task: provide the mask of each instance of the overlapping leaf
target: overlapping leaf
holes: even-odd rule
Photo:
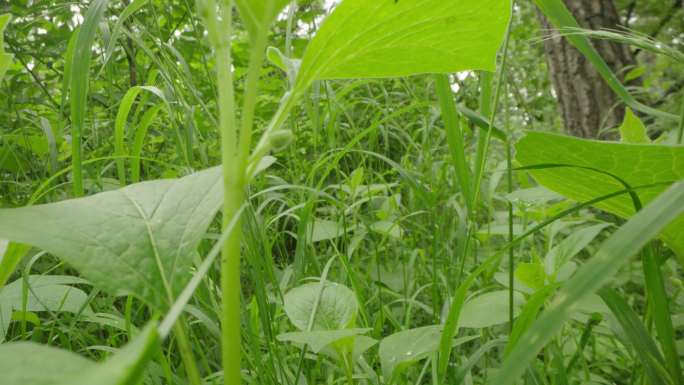
[[[158,337],[156,324],[152,323],[131,342],[103,363],[96,363],[71,352],[29,342],[12,343],[0,345],[0,371],[3,385],[84,385],[88,384],[111,385],[126,385],[138,383],[144,371],[144,367],[152,356],[158,346]]]
[[[438,0],[380,0],[376,1],[358,0],[344,0],[325,21],[307,49],[300,68],[297,88],[305,88],[315,79],[398,77],[424,73],[449,73],[472,69],[494,70],[496,54],[501,44],[510,15],[510,0],[464,0],[453,2]]]
[[[602,244],[601,248],[564,284],[552,302],[537,320],[533,322],[511,350],[501,368],[490,381],[494,384],[509,385],[514,384],[547,343],[561,330],[565,322],[569,319],[580,302],[588,298],[614,276],[630,257],[636,254],[669,223],[684,213],[684,181],[672,186],[639,212]]]
[[[198,244],[221,204],[222,188],[220,168],[212,168],[180,179],[145,182],[84,198],[37,206],[0,210],[0,234],[8,240],[34,245],[59,257],[74,267],[94,284],[111,293],[131,293],[164,310],[189,279],[188,271]]]
[[[662,183],[662,185],[638,190],[638,195],[645,205],[661,193],[673,182],[684,179],[684,146],[675,146],[605,142],[582,139],[540,132],[529,132],[517,145],[517,159],[523,166],[546,165],[564,165],[566,166],[529,170],[538,182],[552,190],[577,201],[586,201],[621,190],[626,188],[610,174],[618,177],[633,187]],[[661,236],[664,241],[677,252],[680,262],[684,263],[684,216],[681,216],[666,227]],[[596,204],[597,207],[625,218],[631,217],[635,212],[633,203],[629,196],[622,195]]]

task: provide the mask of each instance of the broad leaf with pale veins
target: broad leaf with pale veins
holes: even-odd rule
[[[178,179],[145,182],[128,186],[122,189],[98,194],[88,197],[43,205],[0,210],[0,234],[7,239],[36,246],[53,254],[70,264],[95,285],[111,293],[131,293],[161,309],[165,309],[185,285],[190,277],[189,272],[197,246],[221,204],[223,191],[220,168],[213,168]]]
[[[353,327],[358,310],[358,303],[354,294],[348,287],[334,282],[326,282],[322,287],[320,283],[309,283],[295,288],[286,293],[284,300],[284,310],[291,322],[301,331],[337,330]]]

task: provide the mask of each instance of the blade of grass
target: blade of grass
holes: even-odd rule
[[[653,340],[637,315],[629,306],[613,289],[607,288],[602,288],[598,293],[622,327],[625,335],[641,361],[646,371],[646,375],[654,385],[664,385],[668,383],[661,378],[660,374],[664,371],[654,368],[655,363],[664,368],[665,361]]]
[[[78,32],[71,63],[67,64],[71,67],[70,84],[72,152],[73,194],[77,197],[82,196],[84,192],[82,166],[82,149],[81,140],[85,122],[90,69],[93,43],[97,29],[107,7],[109,0],[96,0],[91,3],[85,16],[84,21]]]
[[[131,16],[147,4],[150,0],[134,0],[132,3],[128,4],[124,10],[120,14],[116,24],[112,30],[105,53],[100,72],[103,71],[105,66],[110,59],[116,47],[116,43],[121,32],[124,22]]]
[[[119,157],[116,162],[117,166],[117,171],[120,183],[124,187],[126,184],[125,159],[123,158],[127,153],[125,146],[127,134],[126,133],[126,125],[129,114],[138,95],[143,91],[147,91],[157,96],[161,99],[166,102],[163,92],[158,88],[151,86],[136,86],[130,88],[123,97],[118,110],[115,121],[115,129],[114,134],[115,146],[115,156]]]
[[[676,345],[676,337],[673,325],[672,320],[668,297],[660,267],[653,249],[652,243],[644,249],[642,253],[642,261],[646,284],[646,294],[652,310],[659,342],[665,356],[665,361],[666,365],[674,384],[682,384],[682,373],[680,363],[680,359]]]
[[[467,163],[462,129],[449,81],[448,75],[444,74],[435,75],[435,82],[437,94],[441,110],[449,147],[460,187],[465,199],[469,214],[472,216],[473,212],[472,203],[473,201],[471,189],[471,171]]]
[[[579,269],[576,274],[565,283],[553,303],[521,338],[504,362],[502,367],[492,379],[492,384],[513,385],[545,345],[559,332],[570,315],[573,306],[579,301],[597,290],[610,279],[631,256],[637,253],[669,223],[684,212],[684,182],[679,182],[671,187],[637,214],[605,241],[594,257]]]
[[[154,121],[160,110],[165,106],[160,103],[149,109],[144,113],[136,128],[133,145],[131,151],[131,179],[134,184],[140,181],[141,157],[145,138],[149,128]]]

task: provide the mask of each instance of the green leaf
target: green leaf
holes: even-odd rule
[[[572,315],[573,309],[578,302],[595,292],[611,279],[630,258],[637,253],[668,224],[684,212],[684,182],[680,182],[670,188],[638,213],[604,242],[598,252],[573,275],[562,287],[550,305],[519,340],[506,359],[500,369],[491,380],[492,384],[511,385],[516,382],[547,343],[562,329],[563,325]]]
[[[288,57],[278,49],[275,47],[268,47],[267,52],[267,59],[273,64],[286,73],[290,84],[294,84],[296,80],[300,65],[301,65],[301,60],[290,58]]]
[[[212,168],[183,178],[145,182],[84,198],[37,206],[0,210],[0,234],[10,240],[33,245],[49,252],[69,263],[95,285],[113,294],[131,293],[160,309],[166,309],[190,277],[189,273],[198,244],[221,204],[222,185],[220,168]]]
[[[156,323],[152,323],[145,328],[143,332],[103,363],[96,363],[71,352],[29,342],[12,343],[0,345],[0,371],[3,385],[127,385],[136,384],[140,381],[145,367],[158,346]]]
[[[30,250],[30,246],[7,241],[5,240],[0,240],[0,290],[2,288],[13,273],[21,260],[27,253]]]
[[[680,146],[624,144],[581,139],[553,134],[537,132],[528,132],[517,145],[517,161],[522,165],[533,169],[528,170],[539,183],[556,192],[577,201],[583,202],[624,189],[622,184],[604,173],[619,177],[633,188],[658,183],[663,184],[637,190],[637,194],[645,205],[666,189],[667,185],[684,178],[684,147]],[[676,219],[664,229],[661,237],[678,255],[680,261],[684,266],[684,216]],[[596,207],[625,218],[630,218],[635,212],[633,203],[629,195],[623,195],[598,203]],[[533,168],[536,165],[562,166],[563,167]]]
[[[456,2],[446,2],[442,0],[380,0],[376,1],[358,0],[344,0],[325,21],[308,47],[301,64],[296,89],[302,92],[312,81],[324,79],[399,77],[427,73],[447,73],[478,69],[491,71],[495,69],[496,54],[502,42],[510,15],[510,0],[463,0]]]
[[[144,328],[141,333],[102,364],[96,364],[73,379],[66,379],[59,385],[90,385],[94,384],[103,385],[125,385],[138,384],[143,376],[147,365],[157,353],[159,346],[160,338],[157,329],[157,322],[152,322]]]
[[[318,353],[325,348],[339,341],[355,337],[355,336],[369,332],[371,329],[341,329],[339,330],[319,330],[307,331],[284,333],[277,336],[278,341],[287,341],[303,345],[308,345],[313,353]]]
[[[291,322],[301,331],[320,330],[336,330],[348,328],[354,325],[358,309],[358,305],[355,294],[347,287],[338,283],[326,282],[323,286],[319,283],[309,283],[295,288],[286,293],[284,300],[284,309]]]
[[[638,316],[620,296],[613,289],[604,288],[599,291],[600,296],[616,318],[624,332],[624,334],[644,366],[647,375],[653,384],[659,384],[672,383],[663,380],[660,376],[661,371],[654,367],[655,363],[664,368],[665,362],[663,357],[655,343],[641,322]]]
[[[255,39],[258,34],[268,30],[270,26],[275,20],[280,12],[291,0],[236,0],[236,4],[240,13],[241,18],[245,24],[251,38]]]
[[[469,300],[464,304],[459,321],[460,327],[471,328],[485,328],[506,323],[509,321],[509,290],[502,290],[485,293]],[[516,292],[514,295],[514,315],[517,316],[524,301],[522,294]]]
[[[515,346],[520,338],[529,328],[533,323],[542,307],[550,296],[552,295],[558,286],[558,284],[552,284],[543,287],[535,292],[529,299],[522,309],[520,315],[514,323],[505,351],[506,356]]]
[[[311,231],[311,242],[319,242],[327,240],[330,240],[341,237],[345,233],[345,229],[337,222],[321,219],[316,219],[313,223],[313,227]]]
[[[380,343],[379,352],[379,356],[382,368],[386,381],[395,376],[405,367],[426,358],[438,350],[443,326],[439,325],[433,325],[402,331],[391,335],[383,339]]]
[[[401,239],[403,235],[403,229],[398,223],[389,221],[378,221],[371,224],[370,227],[371,230],[384,236],[396,239]]]
[[[546,281],[546,273],[543,265],[539,263],[519,263],[516,268],[514,274],[516,279],[517,279],[528,287],[537,290],[541,289],[545,285]]]
[[[379,355],[383,373],[385,377],[385,382],[391,383],[390,379],[394,378],[403,370],[407,367],[434,354],[438,351],[442,337],[443,325],[432,325],[408,330],[400,331],[385,338],[380,342]],[[470,336],[453,340],[449,339],[449,346],[453,347],[472,340],[479,337],[475,336]]]
[[[30,342],[18,342],[0,345],[0,371],[2,375],[4,385],[56,385],[64,378],[75,378],[85,371],[91,369],[94,363],[87,359],[70,352],[52,347],[44,346]],[[36,370],[36,363],[40,363],[40,370]]]
[[[550,250],[545,256],[546,274],[551,275],[555,275],[559,273],[560,269],[564,266],[582,250],[588,246],[609,224],[605,223],[601,223],[583,228],[574,232],[564,239]]]
[[[0,293],[0,306],[16,310],[35,312],[47,311],[56,312],[67,312],[88,315],[93,313],[88,303],[88,295],[80,289],[68,285],[88,283],[76,277],[64,276],[49,276],[33,275],[28,277],[26,291],[26,301],[24,301],[24,278],[19,279],[7,285]]]
[[[623,122],[619,129],[621,136],[621,141],[624,143],[633,143],[637,144],[648,143],[652,143],[648,135],[646,127],[643,123],[633,112],[630,108],[626,108]]]
[[[624,79],[625,82],[629,82],[633,80],[637,79],[641,77],[645,74],[646,70],[645,66],[640,65],[636,67],[635,67],[625,74]]]

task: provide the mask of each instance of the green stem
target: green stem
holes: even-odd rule
[[[684,97],[682,97],[682,108],[678,130],[678,134],[677,143],[681,145],[682,143],[683,145],[684,135]]]
[[[239,151],[239,156],[241,161],[240,169],[245,171],[252,141],[254,120],[259,77],[262,65],[265,58],[266,47],[268,39],[268,34],[264,31],[260,30],[253,42],[245,87],[244,99],[242,115],[242,125],[240,130]]]
[[[235,120],[235,102],[232,71],[231,41],[232,27],[232,0],[223,0],[217,5],[216,0],[206,0],[200,3],[200,15],[205,19],[209,40],[215,51],[218,92],[219,126],[221,137],[221,146],[224,188],[223,221],[224,228],[240,209],[244,200],[244,170],[240,170],[240,165],[244,163],[239,158],[237,143],[237,128]],[[236,227],[226,241],[222,249],[221,268],[222,309],[221,314],[222,336],[221,340],[222,352],[222,363],[224,374],[224,384],[241,384],[241,345],[240,300],[241,295],[240,274],[240,247],[242,235],[240,222]]]
[[[514,277],[515,269],[515,257],[514,248],[510,247],[508,250],[509,276],[509,333],[512,333],[514,325],[514,312],[515,308],[514,303],[514,285],[515,281]],[[506,143],[507,176],[508,192],[509,194],[513,192],[512,152],[512,146],[509,138]],[[513,216],[514,212],[513,203],[510,199],[508,202],[508,242],[511,243],[514,239],[514,227]]]

